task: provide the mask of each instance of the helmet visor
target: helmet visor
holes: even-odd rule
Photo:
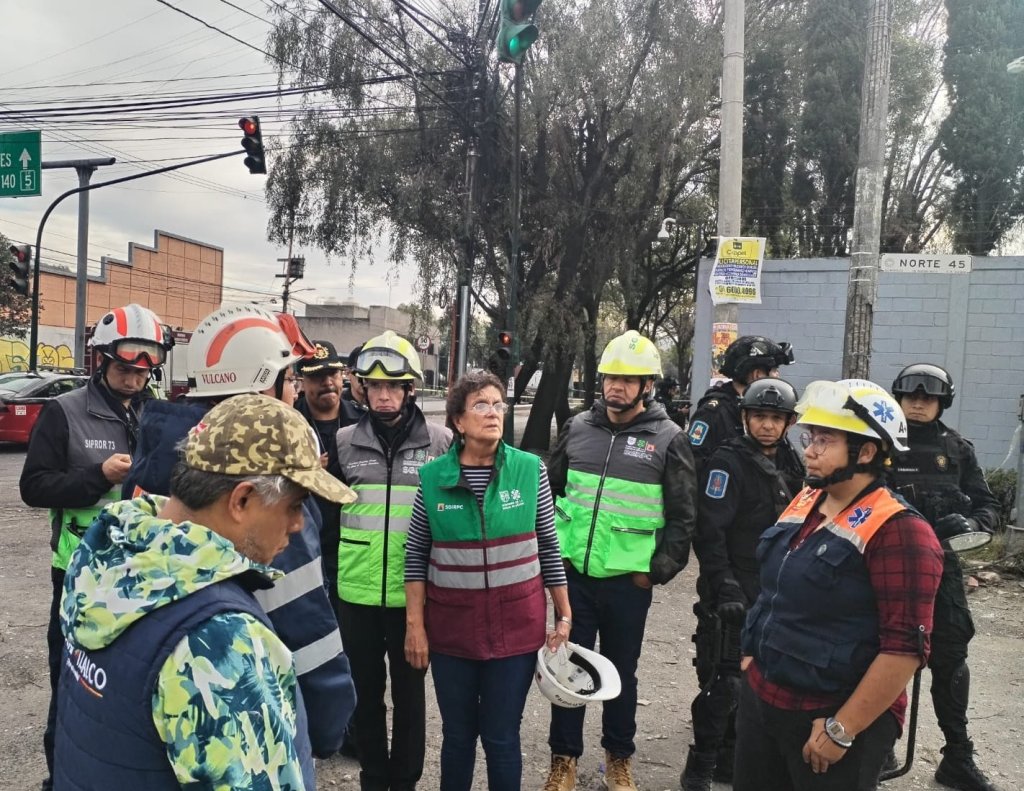
[[[418,373],[412,367],[406,357],[395,350],[388,348],[370,348],[361,350],[356,360],[355,373],[359,376],[369,376],[376,368],[389,377],[418,377]]]
[[[151,369],[163,365],[166,359],[166,347],[156,342],[129,339],[116,342],[109,349],[108,356],[118,362],[134,367]]]
[[[928,395],[940,397],[948,394],[948,385],[936,377],[923,374],[912,373],[900,377],[894,385],[894,391],[901,394],[909,394],[921,389]]]

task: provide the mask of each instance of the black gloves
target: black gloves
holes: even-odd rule
[[[974,520],[957,513],[951,513],[937,520],[933,526],[936,535],[940,541],[945,540],[957,535],[970,532],[974,532],[978,530],[978,523]]]
[[[747,602],[742,590],[736,582],[728,581],[719,586],[717,593],[717,602],[716,612],[723,623],[734,625],[742,625],[746,617]]]

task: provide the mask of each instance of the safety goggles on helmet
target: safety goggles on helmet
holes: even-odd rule
[[[900,394],[910,394],[915,392],[919,389],[923,389],[924,393],[931,396],[941,397],[949,393],[949,385],[940,379],[931,375],[911,373],[898,378],[894,385],[894,392]]]
[[[370,377],[374,371],[379,371],[389,378],[418,378],[419,374],[404,355],[394,349],[378,347],[364,348],[359,354],[356,360],[355,373],[361,377]]]
[[[119,363],[138,368],[147,368],[152,369],[163,365],[166,360],[167,348],[161,344],[149,341],[129,339],[112,343],[106,352],[107,356]]]

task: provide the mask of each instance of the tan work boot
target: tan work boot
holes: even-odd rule
[[[542,791],[575,791],[576,785],[577,758],[563,755],[552,755],[550,773]]]
[[[604,781],[609,791],[639,791],[633,779],[631,769],[631,757],[615,757],[606,751],[606,767]]]

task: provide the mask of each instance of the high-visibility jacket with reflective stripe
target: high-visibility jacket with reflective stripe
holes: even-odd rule
[[[338,458],[342,478],[358,495],[358,501],[342,507],[338,556],[338,593],[341,600],[354,604],[405,607],[404,574],[406,538],[421,467],[446,451],[451,443],[451,432],[446,428],[428,423],[417,408],[408,435],[389,457],[374,430],[369,413],[356,424],[341,429],[337,434]]]
[[[544,642],[546,610],[536,532],[540,458],[500,443],[496,457],[494,475],[487,487],[481,508],[467,482],[462,478],[457,447],[421,469],[422,496],[432,538],[426,595],[425,625],[431,650],[454,656],[482,660],[535,652]]]
[[[647,421],[616,432],[587,420],[589,413],[580,413],[570,424],[566,450],[568,461],[565,495],[556,499],[556,526],[563,556],[580,572],[591,577],[604,578],[634,572],[648,572],[656,548],[658,531],[665,527],[663,481],[669,444],[681,429],[669,419]]]
[[[124,420],[115,414],[95,383],[91,380],[86,386],[60,396],[56,400],[64,413],[68,425],[67,470],[84,469],[100,465],[114,453],[130,454],[132,450]],[[86,530],[105,505],[120,500],[120,484],[112,486],[97,502],[89,507],[50,509],[50,518],[52,531],[51,546],[53,550],[52,566],[65,571],[73,554]]]

